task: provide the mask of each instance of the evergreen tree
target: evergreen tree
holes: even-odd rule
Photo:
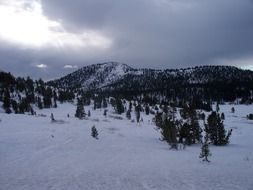
[[[132,109],[132,103],[133,102],[129,101],[129,109],[128,109],[131,113]]]
[[[98,132],[95,126],[95,124],[91,129],[91,136],[96,139],[98,139]]]
[[[93,109],[96,110],[97,106],[95,98],[94,100],[94,105]]]
[[[38,97],[38,108],[41,109],[43,108],[42,102],[40,97]]]
[[[135,108],[136,120],[138,124],[140,121],[140,113],[141,107],[140,109],[140,104],[138,104]]]
[[[104,114],[105,118],[107,115],[107,111],[109,110],[105,109],[104,112],[103,116]]]
[[[220,110],[219,103],[217,101],[216,108],[216,112],[219,112]]]
[[[150,111],[150,109],[148,105],[145,106],[145,111],[146,115],[149,115]]]
[[[201,148],[201,152],[199,158],[203,158],[203,161],[210,162],[208,159],[209,156],[211,156],[211,153],[209,149],[208,136],[208,134],[206,133],[204,142]]]
[[[129,109],[126,113],[126,115],[127,119],[131,120],[131,111]]]
[[[221,115],[221,119],[224,120],[225,120],[225,115],[222,111]]]
[[[118,114],[122,114],[124,111],[124,107],[122,102],[121,99],[117,98],[116,99],[116,111]]]
[[[179,140],[182,144],[183,139],[184,139],[186,144],[189,145],[194,144],[198,142],[201,142],[202,134],[201,136],[202,130],[199,125],[196,109],[193,109],[193,107],[186,105],[180,112],[181,117],[186,120],[183,124],[181,128],[179,130]]]
[[[177,128],[175,122],[169,119],[166,119],[164,122],[164,124],[161,131],[162,139],[163,140],[164,140],[170,145],[170,149],[177,149]]]
[[[212,112],[208,117],[207,122],[206,129],[205,129],[208,134],[209,137],[211,141],[214,145],[225,145],[229,143],[229,139],[232,131],[230,132],[226,135],[226,131],[224,127],[223,121],[222,121],[220,116],[218,113],[214,112]]]
[[[49,108],[52,107],[52,102],[51,98],[53,97],[53,93],[51,88],[49,87],[48,87],[44,90],[43,94],[43,98],[44,106],[45,108]]]
[[[231,109],[231,113],[234,113],[235,112],[235,108],[233,106]]]
[[[205,116],[206,118],[205,113],[201,113],[199,116],[200,119],[204,121],[205,121]]]
[[[155,124],[156,125],[158,130],[159,130],[163,127],[164,121],[162,117],[162,113],[156,113],[155,118],[153,120]]]
[[[193,144],[199,142],[203,141],[201,140],[202,138],[202,130],[200,126],[199,125],[199,124],[196,112],[194,109],[190,118],[190,131],[192,135],[192,139],[191,141]]]
[[[75,116],[76,117],[80,119],[83,119],[84,118],[86,114],[85,113],[83,102],[81,99],[78,99],[77,107],[76,111]]]
[[[18,103],[14,100],[12,100],[11,103],[12,103],[12,107],[16,115],[19,111],[18,110]]]
[[[177,125],[175,121],[174,121],[170,118],[165,118],[163,119],[162,115],[164,114],[160,113],[157,113],[154,120],[155,120],[155,123],[158,129],[161,133],[161,139],[162,141],[166,141],[170,146],[171,149],[175,149],[179,148],[177,146],[178,141],[177,140],[177,134],[178,130],[177,129]],[[164,115],[166,115],[165,112]]]
[[[106,99],[107,98],[103,98],[103,99],[102,103],[103,101],[102,105],[103,103],[103,108],[107,108],[108,106]]]
[[[251,113],[247,115],[247,119],[252,120],[253,120],[253,114]]]
[[[7,90],[9,89],[5,90],[4,95],[3,104],[3,108],[4,108],[6,113],[10,114],[12,112],[10,106],[11,106],[11,102],[9,90]]]

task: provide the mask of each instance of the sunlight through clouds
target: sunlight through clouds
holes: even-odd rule
[[[37,64],[36,66],[37,68],[44,69],[48,67],[46,64]]]
[[[76,48],[84,47],[85,48],[91,47],[100,48],[109,48],[111,44],[111,40],[102,35],[97,32],[89,30],[79,34],[71,33],[66,31],[60,22],[48,19],[47,17],[43,15],[43,10],[40,1],[34,0],[29,1],[25,0],[0,0],[0,39],[9,42],[20,44],[25,46],[40,47],[47,46],[51,46],[55,47],[62,48],[69,46]]]

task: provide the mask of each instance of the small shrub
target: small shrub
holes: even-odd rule
[[[95,126],[95,124],[91,129],[91,136],[96,139],[98,139],[98,132]]]
[[[252,120],[253,120],[253,114],[251,112],[248,116],[247,114],[247,119]]]

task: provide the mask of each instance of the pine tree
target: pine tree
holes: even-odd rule
[[[126,113],[126,115],[127,119],[131,120],[131,111],[129,109]]]
[[[124,107],[122,102],[121,99],[117,98],[116,101],[116,111],[118,114],[122,114],[124,111]]]
[[[91,129],[91,136],[96,139],[98,139],[98,132],[95,126],[95,124]]]
[[[201,152],[199,158],[203,158],[202,162],[203,161],[210,162],[208,159],[209,156],[211,156],[211,153],[209,149],[208,136],[208,135],[206,132],[205,139],[205,140],[201,148]]]
[[[225,115],[222,111],[221,115],[221,119],[224,120],[225,120]]]
[[[41,109],[43,108],[42,102],[40,97],[38,97],[38,108]]]
[[[177,149],[178,147],[177,148],[178,143],[177,138],[177,131],[178,133],[176,121],[174,121],[170,118],[163,118],[163,115],[167,115],[164,112],[162,113],[157,113],[154,119],[155,125],[156,123],[157,129],[160,131],[161,135],[161,139],[159,140],[165,141],[170,145],[170,149]]]
[[[164,140],[170,145],[170,149],[175,149],[179,148],[177,146],[178,141],[177,143],[177,128],[175,122],[169,119],[166,119],[164,122],[161,132],[162,138],[162,140]]]
[[[251,113],[247,115],[247,119],[252,120],[253,120],[253,114]]]
[[[217,101],[216,108],[216,112],[219,112],[220,110],[219,103]]]
[[[189,145],[194,144],[198,142],[201,142],[202,134],[201,136],[202,130],[199,125],[197,114],[196,110],[191,106],[186,105],[180,112],[181,117],[186,120],[182,125],[179,130],[179,141],[182,142],[184,138],[186,144]]]
[[[164,121],[162,118],[162,113],[156,113],[154,120],[155,125],[156,125],[158,130],[159,130],[163,127]]]
[[[107,115],[107,111],[109,110],[105,109],[103,114],[106,118]]]
[[[4,93],[3,105],[3,109],[4,108],[6,113],[10,114],[12,112],[10,108],[11,104],[10,95],[8,88]]]
[[[140,111],[141,109],[139,103],[135,108],[136,120],[138,124],[140,121]]]
[[[145,106],[145,111],[146,115],[149,115],[150,111],[150,109],[148,105]]]
[[[229,143],[229,139],[231,135],[231,132],[229,132],[226,136],[226,131],[224,127],[223,121],[222,121],[220,116],[218,113],[214,112],[212,112],[208,117],[207,122],[208,120],[207,126],[206,124],[206,129],[205,129],[208,134],[209,137],[211,141],[214,145],[225,145]]]
[[[44,107],[47,108],[53,107],[52,106],[52,102],[51,98],[53,97],[53,93],[51,88],[49,87],[48,87],[44,90],[43,97]]]
[[[131,111],[130,112],[132,111],[132,103],[133,102],[129,101],[129,109],[127,109]]]
[[[106,99],[107,98],[103,98],[103,102],[102,105],[103,103],[103,108],[107,108],[108,106]]]
[[[12,100],[11,105],[12,103],[12,107],[16,115],[18,112],[18,103],[14,100]]]
[[[81,99],[78,99],[77,107],[76,111],[75,116],[76,117],[80,119],[83,119],[84,118],[86,114],[85,113],[83,102]]]

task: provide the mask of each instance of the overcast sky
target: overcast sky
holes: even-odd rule
[[[253,0],[247,0],[70,0],[0,0],[0,69],[11,72],[16,75],[21,76],[29,75],[35,78],[51,79],[62,76],[86,65],[102,62],[113,61],[125,63],[135,68],[178,68],[209,64],[216,65],[233,65],[244,68],[253,68]]]

